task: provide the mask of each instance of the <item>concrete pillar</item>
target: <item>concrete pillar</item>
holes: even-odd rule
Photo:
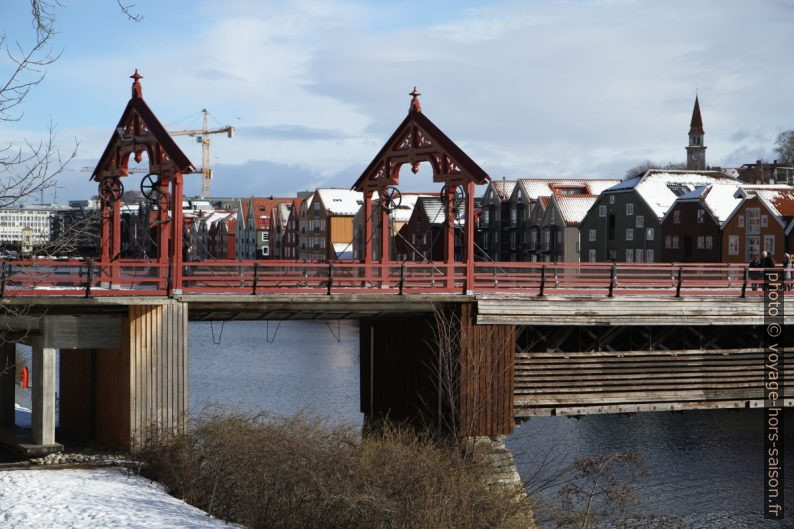
[[[5,342],[0,347],[0,428],[9,428],[15,425],[15,351],[15,343],[11,343]]]
[[[51,347],[45,347],[41,338],[37,338],[33,340],[32,365],[32,436],[34,445],[55,445],[55,377],[56,349]]]

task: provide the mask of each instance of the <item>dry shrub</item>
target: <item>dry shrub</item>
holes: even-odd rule
[[[529,503],[519,489],[487,484],[488,470],[463,457],[457,449],[437,445],[430,439],[404,429],[386,426],[380,434],[363,438],[350,426],[332,426],[300,416],[285,418],[210,413],[195,421],[186,435],[151,437],[135,454],[143,463],[147,475],[165,485],[171,493],[220,518],[254,528],[452,528],[529,527]]]

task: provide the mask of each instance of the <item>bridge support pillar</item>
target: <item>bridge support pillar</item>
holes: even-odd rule
[[[55,379],[56,349],[48,346],[40,336],[33,340],[32,357],[32,434],[33,445],[55,445]]]
[[[72,341],[62,334],[60,340],[69,349],[61,348],[61,401],[60,414],[61,430],[77,439],[94,439],[104,444],[121,449],[131,448],[149,435],[169,431],[180,431],[185,428],[187,415],[187,305],[171,300],[162,304],[129,306],[125,317],[106,318],[91,335],[79,331]],[[87,324],[83,323],[79,329],[87,329]],[[103,331],[109,335],[101,336]]]
[[[419,428],[432,430],[439,434],[463,437],[507,435],[513,431],[513,390],[515,347],[515,329],[509,325],[476,325],[472,304],[464,303],[438,307],[435,313],[420,317],[362,321],[360,325],[361,406],[367,425],[375,425],[383,419],[399,422],[407,422]]]
[[[9,428],[14,426],[15,422],[15,386],[16,382],[15,375],[16,371],[15,358],[16,345],[11,342],[5,342],[0,347],[0,428]]]

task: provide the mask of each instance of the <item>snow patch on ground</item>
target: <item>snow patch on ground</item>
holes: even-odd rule
[[[130,474],[124,469],[104,469],[82,470],[26,470],[0,471],[0,526],[6,529],[29,528],[61,528],[84,529],[101,527],[122,529],[129,528],[163,529],[168,528],[214,529],[218,528],[239,527],[208,516],[203,512],[167,494],[163,487],[140,476]]]
[[[15,402],[15,423],[18,427],[25,428],[31,428],[31,410],[20,405]]]

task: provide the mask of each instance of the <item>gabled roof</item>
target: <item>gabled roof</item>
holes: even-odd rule
[[[494,191],[501,201],[509,200],[512,194],[517,182],[516,180],[507,180],[504,179],[500,180],[493,180],[488,184]]]
[[[660,221],[679,196],[685,194],[712,183],[741,183],[737,180],[726,176],[721,171],[694,171],[680,170],[650,169],[641,175],[628,179],[613,186],[603,192],[608,193],[636,191],[658,218]]]
[[[740,186],[736,183],[712,183],[698,187],[691,191],[679,196],[663,217],[662,222],[668,217],[675,206],[675,204],[695,202],[700,203],[706,211],[708,211],[716,223],[721,226],[724,224],[741,202],[741,198],[737,197],[736,193]]]
[[[440,197],[424,196],[419,196],[415,207],[421,209],[431,225],[441,225],[445,223],[445,219],[444,204]],[[465,223],[465,203],[460,203],[457,209],[457,215],[456,224],[460,225]]]
[[[418,100],[419,92],[414,88],[408,114],[353,185],[352,189],[362,191],[377,180],[394,186],[393,177],[399,175],[394,173],[399,164],[429,161],[433,167],[433,179],[437,182],[445,181],[446,178],[456,176],[462,179],[471,179],[477,184],[484,184],[491,179],[474,161],[428,118],[423,114]]]
[[[140,140],[150,134],[173,164],[176,171],[184,174],[197,172],[195,167],[177,145],[142,97],[142,90],[139,80],[143,77],[138,74],[137,69],[133,75],[132,96],[127,104],[111,137],[91,176],[93,180],[99,180],[101,171],[111,170],[113,164],[121,164],[121,160],[115,160],[117,148],[124,143],[129,149],[131,141],[133,146],[137,145],[143,150],[151,147]],[[121,136],[126,135],[133,126],[135,116],[139,117],[143,126],[142,130],[132,131],[133,135],[130,139]],[[126,161],[123,173],[119,176],[126,176]],[[148,151],[148,157],[152,156],[154,152]],[[158,162],[155,160],[149,160],[150,164]]]
[[[786,230],[790,220],[794,217],[794,189],[790,186],[781,184],[761,185],[753,185],[747,184],[739,187],[735,194],[736,198],[740,199],[740,202],[734,210],[728,217],[725,222],[726,223],[734,216],[744,202],[751,199],[757,198],[784,230]]]
[[[318,188],[314,196],[318,196],[328,215],[349,216],[354,216],[363,203],[363,193],[349,189],[327,188]]]
[[[427,193],[415,192],[410,193],[405,193],[401,195],[401,201],[399,206],[390,212],[390,217],[393,221],[400,222],[408,222],[412,214],[417,203],[421,197],[438,197],[438,193],[426,192]],[[373,201],[373,208],[379,208],[379,199]],[[361,209],[360,207],[359,213],[361,213]]]
[[[536,200],[541,196],[547,196],[552,193],[559,193],[561,188],[582,186],[583,194],[598,195],[606,189],[619,183],[620,179],[585,179],[563,178],[528,178],[528,179],[518,179],[516,190],[512,192],[515,193],[520,189],[524,196],[532,200]]]
[[[576,227],[580,225],[584,217],[595,203],[598,197],[595,195],[555,195],[550,198],[556,205],[559,212],[566,226]]]

